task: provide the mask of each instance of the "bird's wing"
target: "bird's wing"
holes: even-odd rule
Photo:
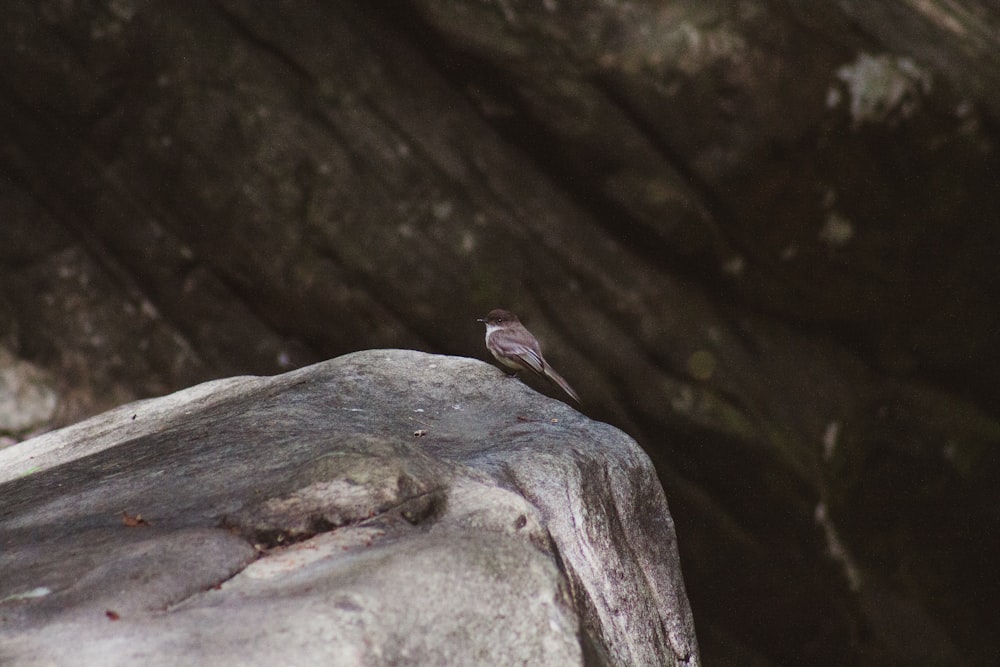
[[[544,370],[546,365],[540,351],[537,347],[530,347],[516,342],[505,332],[501,330],[493,334],[495,336],[501,336],[500,345],[503,349],[509,352],[513,356],[517,357],[522,363],[533,371],[544,376]]]
[[[581,403],[579,396],[562,376],[553,369],[544,359],[538,346],[526,346],[513,341],[509,335],[502,331],[497,331],[493,336],[503,336],[498,342],[511,356],[516,357],[529,369],[554,383],[574,399],[577,403]]]

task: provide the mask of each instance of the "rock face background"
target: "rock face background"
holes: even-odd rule
[[[941,2],[588,2],[444,1],[309,3],[82,1],[7,2],[0,28],[0,435],[9,442],[132,399],[236,373],[273,373],[356,349],[391,346],[486,357],[475,318],[494,306],[510,307],[543,339],[550,360],[582,394],[587,414],[620,426],[639,440],[657,464],[675,518],[687,585],[705,664],[890,662],[991,664],[1000,654],[999,583],[990,570],[1000,557],[1000,475],[999,228],[1000,13],[984,0]]]

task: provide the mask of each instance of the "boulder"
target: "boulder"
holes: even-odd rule
[[[647,455],[623,432],[594,420],[479,361],[400,350],[363,351],[273,377],[235,377],[205,383],[167,396],[136,402],[0,451],[0,661],[4,664],[177,664],[698,665],[698,650],[665,496]]]

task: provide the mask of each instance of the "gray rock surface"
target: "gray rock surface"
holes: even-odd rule
[[[17,358],[13,355],[4,346],[0,345],[0,449],[6,444],[5,439],[29,433],[34,429],[44,429],[54,417],[58,402],[58,396],[45,372],[33,364]]]
[[[667,503],[650,461],[634,441],[478,361],[397,350],[359,352],[275,377],[234,377],[128,405],[0,451],[0,664],[236,664],[647,665],[700,663]]]

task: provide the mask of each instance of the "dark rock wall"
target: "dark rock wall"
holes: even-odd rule
[[[236,373],[272,373],[357,349],[392,346],[485,357],[477,316],[500,304],[519,311],[545,345],[550,360],[583,395],[586,412],[632,432],[656,460],[672,507],[705,663],[991,662],[1000,651],[995,606],[1000,586],[988,570],[1000,555],[998,502],[1000,270],[997,122],[1000,118],[1000,13],[988,2],[494,2],[439,1],[330,3],[54,1],[6,3],[0,28],[0,341],[9,387],[42,386],[23,396],[59,396],[31,428],[16,418],[0,421],[0,434],[11,439],[133,399]]]

